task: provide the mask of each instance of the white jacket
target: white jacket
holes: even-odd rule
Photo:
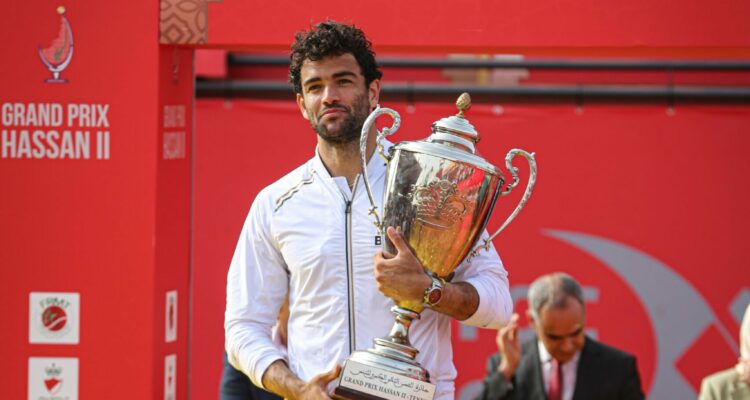
[[[259,388],[265,371],[274,360],[285,359],[293,372],[306,381],[344,361],[352,351],[372,348],[374,338],[387,335],[395,319],[389,310],[393,302],[378,291],[374,277],[372,257],[382,246],[377,241],[377,230],[369,213],[370,205],[362,179],[357,179],[353,197],[344,177],[331,177],[316,151],[315,157],[260,192],[253,203],[241,233],[228,273],[225,325],[226,348],[231,364],[246,373]],[[507,274],[494,248],[458,267],[453,281],[469,281],[477,290],[481,300],[477,312],[462,323],[478,327],[498,328],[508,321],[512,310]],[[452,359],[450,317],[426,309],[410,329],[410,341],[420,351],[416,360],[430,372],[432,382],[437,384],[435,399],[453,399],[456,372]],[[288,358],[273,345],[270,332],[289,289]],[[369,162],[368,175],[380,214],[386,166],[376,153]],[[352,266],[347,263],[350,241]],[[351,213],[347,214],[347,204],[351,201]]]

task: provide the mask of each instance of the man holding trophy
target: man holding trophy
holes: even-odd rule
[[[226,346],[231,364],[249,376],[255,384],[289,399],[347,398],[352,399],[453,399],[456,370],[451,359],[450,319],[456,319],[468,325],[497,329],[507,322],[512,312],[507,274],[490,241],[484,240],[485,250],[469,253],[480,236],[490,240],[483,228],[503,181],[494,177],[495,168],[488,164],[468,167],[460,163],[462,157],[449,149],[447,158],[434,158],[443,167],[438,180],[419,182],[431,170],[421,163],[428,155],[386,143],[368,117],[378,108],[381,75],[369,42],[359,28],[328,21],[297,35],[291,54],[290,78],[300,111],[319,137],[315,157],[257,194],[244,225],[228,274],[225,322]],[[286,359],[274,346],[269,334],[288,292],[289,296],[288,353]],[[415,206],[382,205],[387,189],[412,176],[418,181],[393,196]],[[387,154],[401,154],[401,160],[415,160],[412,166],[395,172],[386,172],[394,161]],[[466,106],[454,120],[466,121],[462,114]],[[435,146],[443,137],[434,133]],[[376,210],[384,210],[382,222]]]

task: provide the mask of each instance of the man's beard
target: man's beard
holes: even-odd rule
[[[364,122],[369,114],[369,102],[366,92],[355,99],[351,107],[338,104],[322,109],[321,114],[328,108],[339,108],[345,111],[345,115],[342,116],[343,120],[339,123],[340,127],[338,133],[332,134],[323,123],[319,121],[319,117],[310,121],[311,126],[321,139],[332,145],[341,145],[350,143],[359,140]]]

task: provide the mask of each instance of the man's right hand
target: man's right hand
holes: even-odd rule
[[[504,327],[499,330],[497,335],[496,340],[501,357],[501,361],[498,370],[507,380],[511,380],[515,373],[522,356],[521,348],[518,333],[518,323],[519,315],[515,313],[511,317],[509,323]]]
[[[332,370],[315,376],[303,386],[296,399],[305,400],[309,399],[312,400],[330,400],[331,398],[326,390],[329,383],[338,377],[341,371],[341,365],[336,365]]]

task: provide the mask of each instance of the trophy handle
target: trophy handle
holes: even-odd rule
[[[362,174],[365,186],[371,206],[369,213],[375,217],[375,224],[382,236],[383,228],[381,219],[377,212],[377,208],[367,174],[367,141],[370,128],[378,117],[384,114],[390,115],[393,120],[393,124],[390,128],[386,127],[381,131],[377,131],[376,140],[376,144],[379,154],[386,162],[390,161],[391,157],[385,154],[383,145],[381,143],[384,138],[396,132],[400,126],[400,115],[394,110],[387,108],[381,108],[378,104],[364,122],[361,133],[360,144],[360,150]]]
[[[499,196],[504,196],[510,193],[519,183],[518,168],[512,165],[512,161],[516,155],[521,155],[528,161],[530,169],[530,175],[527,186],[522,198],[519,203],[511,214],[500,227],[500,228],[487,238],[470,253],[468,260],[479,254],[482,249],[489,250],[491,241],[505,229],[509,223],[515,219],[530,197],[534,188],[537,174],[537,165],[535,160],[534,153],[529,153],[521,149],[512,149],[507,154],[505,159],[506,163],[506,168],[510,171],[514,181],[504,190],[500,192]]]

